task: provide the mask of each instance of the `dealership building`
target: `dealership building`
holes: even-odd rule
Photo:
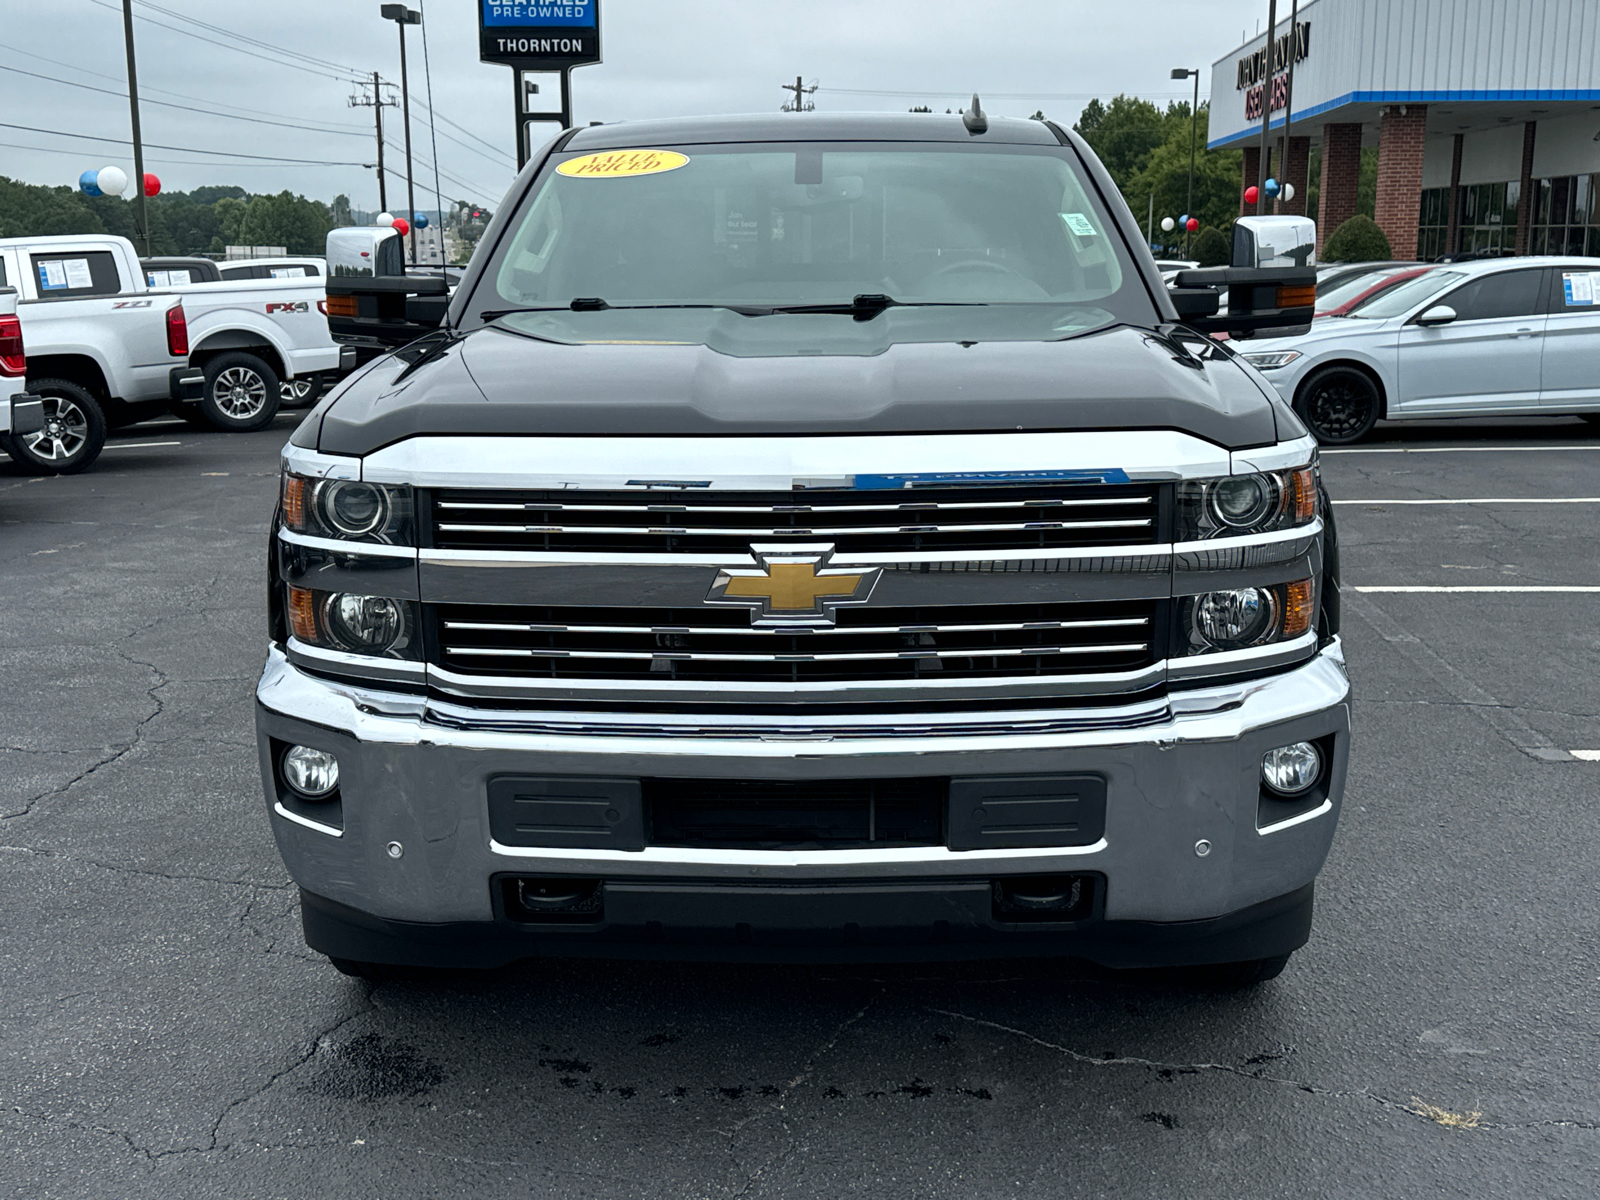
[[[1600,254],[1600,0],[1309,0],[1291,17],[1291,0],[1277,0],[1278,26],[1270,39],[1265,31],[1212,64],[1209,147],[1243,149],[1243,186],[1257,182],[1264,106],[1270,105],[1269,174],[1294,185],[1294,199],[1278,202],[1278,212],[1304,212],[1312,148],[1320,148],[1318,245],[1355,212],[1362,147],[1377,147],[1376,217],[1397,259],[1430,259],[1451,253]]]

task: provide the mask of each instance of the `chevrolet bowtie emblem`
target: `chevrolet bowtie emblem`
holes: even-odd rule
[[[839,569],[826,566],[834,553],[831,545],[751,546],[757,568],[723,568],[706,599],[707,604],[738,605],[752,608],[752,622],[759,624],[831,624],[838,605],[866,603],[881,573],[881,568]]]

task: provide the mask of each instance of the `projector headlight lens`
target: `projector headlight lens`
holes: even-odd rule
[[[1205,642],[1217,650],[1236,650],[1254,645],[1268,638],[1274,631],[1277,615],[1277,605],[1273,593],[1267,589],[1248,587],[1201,594],[1196,598],[1193,611],[1194,629]]]

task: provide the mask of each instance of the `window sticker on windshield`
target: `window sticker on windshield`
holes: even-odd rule
[[[563,176],[586,178],[615,178],[647,175],[676,170],[688,164],[690,159],[681,153],[661,150],[624,150],[585,155],[561,163],[556,171]]]
[[[1564,301],[1566,306],[1588,306],[1597,303],[1596,280],[1596,272],[1563,272]]]
[[[43,260],[38,263],[41,290],[56,290],[65,289],[67,285],[65,269],[62,260]]]
[[[1097,236],[1097,230],[1088,217],[1081,213],[1061,213],[1061,217],[1071,232],[1079,237],[1088,237]]]

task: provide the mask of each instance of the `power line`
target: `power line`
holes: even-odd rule
[[[309,63],[354,75],[361,73],[342,64],[318,58],[244,34],[238,31],[215,25],[180,12],[165,8],[148,0],[134,0],[141,6],[221,35],[235,38],[258,47],[303,60]]]
[[[428,25],[426,21],[424,0],[418,0],[424,47],[425,79],[427,95],[427,106],[432,147],[433,167],[435,178],[435,193],[437,210],[443,226],[443,206],[439,183],[440,171],[438,160],[437,132],[434,119],[433,102],[431,87],[431,69],[428,46]],[[442,250],[442,227],[441,229],[441,254]]]
[[[199,113],[203,115],[309,131],[332,135],[353,136],[366,136],[363,131],[318,129],[313,126],[299,123],[279,121],[215,111],[153,99],[145,99],[143,103]],[[0,70],[31,77],[49,82],[127,99],[127,93],[54,77],[1,64]]]
[[[139,19],[144,22],[219,47],[250,55],[260,60],[260,55],[235,44],[206,37],[200,34],[141,15]],[[266,59],[275,65],[288,67],[341,82],[351,81],[352,73],[336,74],[296,62],[276,59]],[[120,8],[106,0],[89,0],[89,2],[120,13]]]
[[[365,166],[364,162],[355,162],[254,155],[231,151],[216,151],[184,146],[174,146],[147,142],[143,144],[153,148],[214,157],[225,157],[277,163],[294,163],[310,165],[351,166]],[[48,136],[63,137],[124,145],[132,145],[131,140],[34,127],[0,121],[0,128],[5,128],[38,133]]]
[[[244,108],[205,97],[201,97],[142,83],[142,91],[154,92],[211,106],[205,111],[210,112],[212,108],[230,108],[254,116],[280,117],[286,119],[291,119],[285,114],[270,112],[255,108]],[[6,52],[53,65],[119,84],[123,82],[123,78],[91,70],[78,65],[51,58],[32,50],[22,50],[9,46],[0,46],[0,52]],[[351,129],[362,130],[362,127],[344,123],[323,121],[313,118],[307,118],[321,125],[334,126],[323,132],[340,132]],[[63,79],[56,82],[71,82]]]
[[[819,91],[836,94],[895,97],[935,96],[965,99],[972,95],[970,90],[907,89],[899,90],[826,87]],[[1107,93],[993,92],[981,89],[980,93],[984,98],[1007,99],[1087,100],[1096,98]],[[1150,93],[1140,92],[1140,99],[1187,99],[1188,93]]]
[[[164,165],[180,165],[203,166],[209,165],[226,166],[299,166],[298,160],[291,162],[215,162],[211,160],[168,160],[153,158],[144,160],[148,163]],[[40,153],[81,158],[83,154],[82,150],[59,149],[6,142],[0,142],[0,147],[20,149]],[[331,165],[349,165],[347,164],[327,164]]]

